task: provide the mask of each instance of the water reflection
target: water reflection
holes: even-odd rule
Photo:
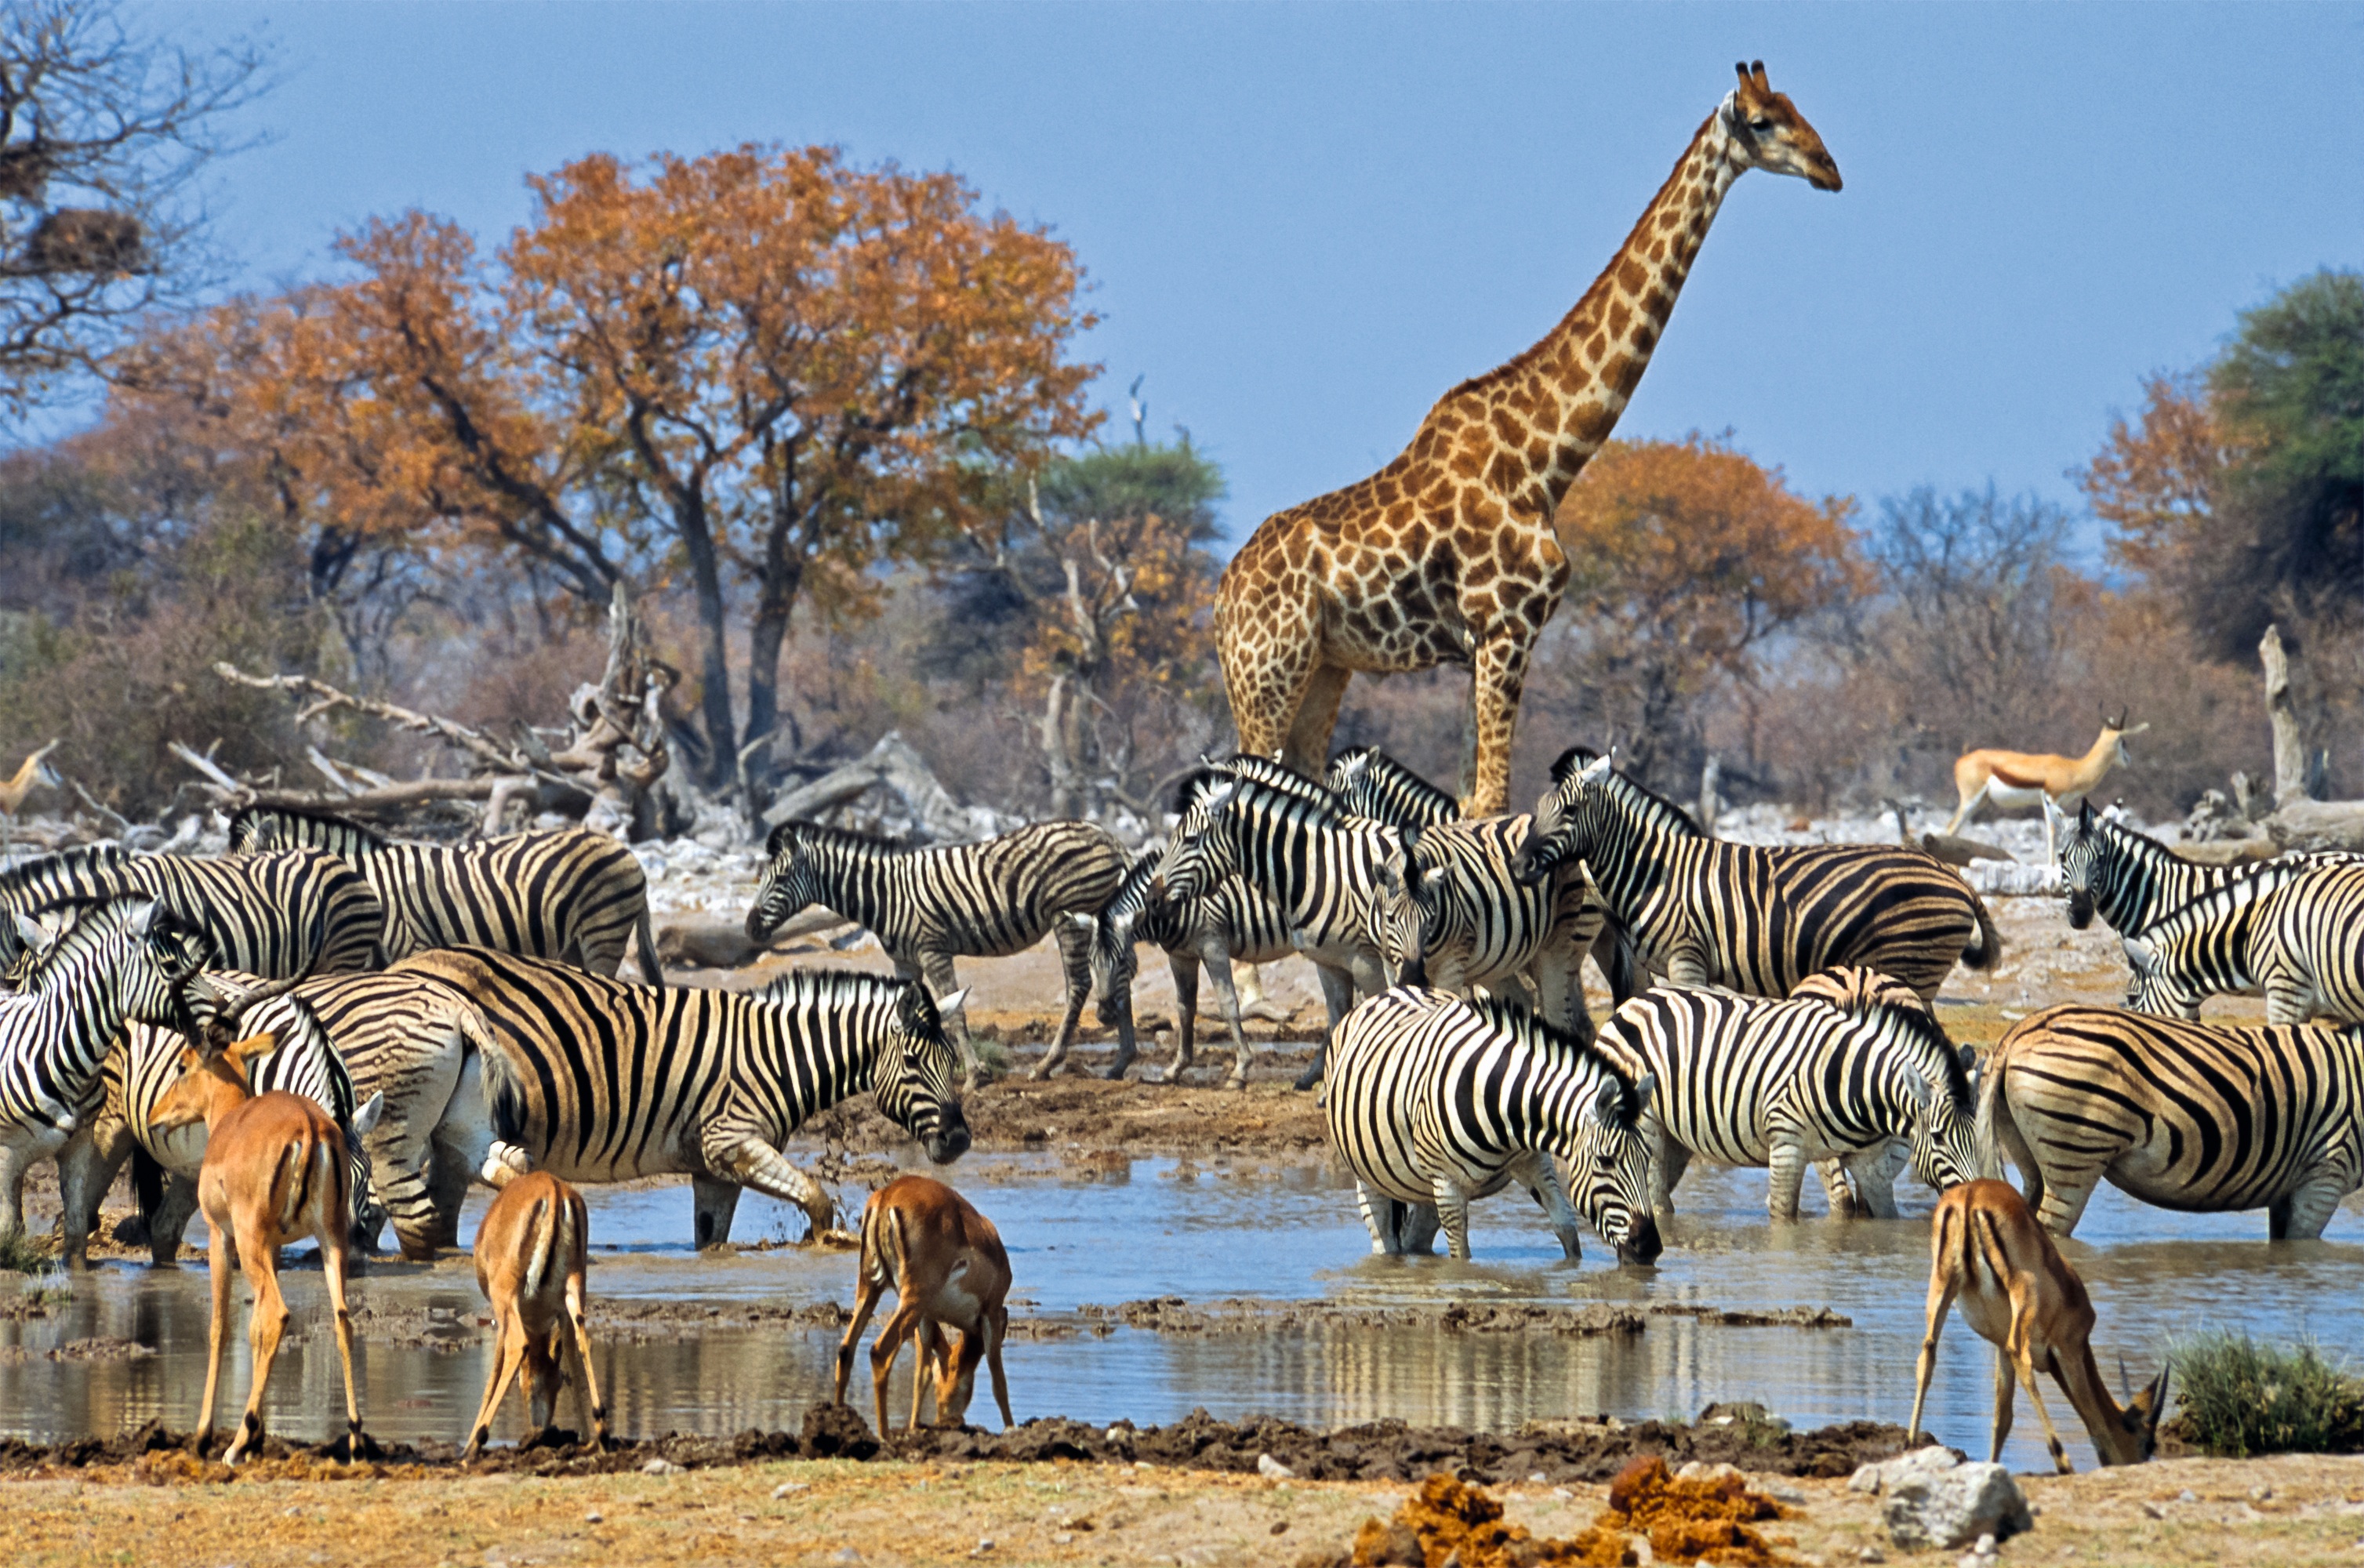
[[[1756,1399],[1801,1425],[1908,1412],[1926,1268],[1926,1192],[1908,1193],[1901,1221],[1768,1227],[1761,1173],[1694,1173],[1658,1269],[1621,1271],[1602,1246],[1568,1266],[1531,1207],[1505,1197],[1478,1206],[1475,1263],[1370,1259],[1347,1184],[1315,1168],[1195,1173],[1163,1161],[1081,1172],[1043,1160],[976,1160],[962,1166],[965,1186],[999,1225],[1014,1259],[1020,1315],[1071,1320],[1077,1306],[1168,1295],[1202,1302],[1231,1296],[1381,1305],[1469,1300],[1770,1307],[1827,1305],[1855,1320],[1845,1330],[1727,1327],[1654,1315],[1641,1336],[1581,1339],[1311,1324],[1257,1332],[1169,1337],[1127,1329],[1012,1342],[1008,1356],[1016,1413],[1164,1423],[1201,1406],[1225,1418],[1266,1413],[1319,1425],[1390,1417],[1508,1430],[1533,1418],[1689,1417],[1711,1400]],[[2113,1381],[2120,1351],[2139,1382],[2173,1338],[2220,1324],[2364,1353],[2364,1331],[2343,1307],[2364,1280],[2364,1249],[2343,1240],[2269,1246],[2260,1216],[2179,1216],[2139,1207],[2105,1189],[2069,1249],[2102,1314],[2095,1350]],[[41,1318],[0,1321],[0,1432],[37,1439],[116,1431],[154,1418],[188,1427],[202,1386],[206,1324],[206,1272],[108,1264]],[[791,1427],[829,1389],[837,1333],[797,1325],[736,1329],[665,1319],[608,1334],[597,1345],[600,1378],[626,1433]],[[850,1302],[853,1259],[790,1250],[699,1259],[688,1251],[690,1194],[680,1187],[593,1193],[594,1296],[619,1311],[692,1300],[726,1318],[735,1303]],[[448,1350],[419,1343],[429,1308],[471,1323],[483,1310],[464,1256],[431,1266],[381,1262],[354,1284],[355,1305],[397,1317],[365,1326],[356,1354],[370,1429],[385,1437],[459,1437],[487,1374],[489,1347],[469,1339]],[[340,1398],[320,1273],[306,1261],[283,1274],[296,1320],[273,1380],[271,1420],[289,1433],[327,1434]],[[1930,1403],[1933,1431],[1982,1453],[1991,1410],[1991,1351],[1957,1321],[1947,1329]],[[741,1240],[799,1234],[802,1217],[751,1195],[737,1217]],[[89,1338],[135,1341],[158,1352],[133,1360],[50,1360],[48,1351]],[[2043,1464],[2040,1431],[2024,1408],[2006,1459],[2024,1468]],[[247,1373],[243,1329],[234,1337],[224,1420],[242,1397]],[[908,1355],[889,1407],[907,1407]],[[866,1360],[856,1370],[856,1399],[867,1406]]]

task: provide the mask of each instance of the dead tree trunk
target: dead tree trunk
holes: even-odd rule
[[[2258,647],[2264,668],[2267,706],[2272,735],[2275,782],[2273,797],[2278,810],[2311,797],[2308,786],[2307,751],[2293,691],[2291,664],[2277,625],[2269,625]]]

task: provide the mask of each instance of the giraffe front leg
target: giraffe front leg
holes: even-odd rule
[[[1533,641],[1542,623],[1530,625],[1515,620],[1511,628],[1489,635],[1477,649],[1472,662],[1472,709],[1475,731],[1474,780],[1461,804],[1464,817],[1498,817],[1507,809],[1510,762],[1518,709]]]
[[[1336,665],[1316,664],[1305,681],[1290,726],[1281,760],[1308,777],[1320,779],[1325,768],[1337,715],[1353,672]]]

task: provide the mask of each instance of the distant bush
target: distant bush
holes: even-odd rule
[[[2258,1343],[2245,1333],[2214,1332],[2200,1335],[2177,1346],[2170,1356],[2180,1388],[2180,1432],[2185,1442],[2209,1455],[2236,1458],[2269,1452],[2349,1452],[2364,1449],[2364,1383],[2325,1359],[2313,1343],[2292,1347]]]
[[[0,1273],[10,1273],[35,1274],[45,1273],[52,1266],[52,1260],[44,1246],[28,1232],[21,1231],[15,1235],[0,1239]]]

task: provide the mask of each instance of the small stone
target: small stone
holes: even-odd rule
[[[641,1472],[645,1474],[663,1476],[679,1473],[683,1467],[660,1456],[650,1459],[641,1468]]]
[[[2273,1488],[2269,1485],[2260,1485],[2250,1488],[2248,1496],[2254,1501],[2269,1501],[2273,1496]]]
[[[1548,1478],[1545,1473],[1539,1471],[1531,1473],[1528,1478],[1529,1483],[1533,1485],[1541,1485],[1546,1483]]]
[[[2199,1499],[2196,1493],[2187,1488],[2180,1494],[2178,1501],[2186,1504],[2197,1503]]]
[[[1075,1537],[1073,1531],[1061,1531],[1055,1533],[1053,1537],[1054,1543],[1063,1545],[1073,1543]]]
[[[1886,1560],[1884,1552],[1875,1546],[1868,1546],[1861,1549],[1857,1555],[1859,1561],[1868,1563],[1884,1563]]]
[[[1710,1462],[1692,1461],[1685,1463],[1676,1472],[1675,1480],[1700,1483],[1713,1485],[1727,1479],[1745,1480],[1737,1467],[1726,1462]]]
[[[975,1557],[986,1555],[993,1551],[996,1544],[992,1538],[979,1538],[976,1546],[968,1555]]]
[[[1983,1536],[2003,1537],[2033,1528],[2024,1495],[2007,1469],[1999,1463],[1975,1462],[1912,1473],[1887,1486],[1883,1518],[1892,1544],[1910,1549],[1927,1547],[1959,1548]]]
[[[1570,1489],[1564,1486],[1555,1486],[1548,1495],[1555,1500],[1563,1501],[1572,1500],[1574,1494]]]
[[[1990,1531],[1980,1535],[1972,1549],[1975,1554],[1980,1556],[1991,1556],[1995,1554],[1997,1546],[1996,1537]]]
[[[862,1562],[862,1555],[856,1549],[849,1546],[839,1549],[830,1559],[834,1562],[850,1563]]]
[[[1274,1458],[1269,1452],[1259,1454],[1256,1467],[1259,1473],[1270,1479],[1277,1480],[1293,1478],[1295,1473],[1291,1468]]]
[[[2155,1520],[2164,1519],[2166,1516],[2164,1508],[2157,1503],[2146,1500],[2140,1506],[2144,1514]]]
[[[774,1500],[782,1500],[809,1488],[809,1484],[790,1482],[784,1482],[774,1489],[771,1496]]]
[[[585,1511],[585,1521],[591,1524],[598,1524],[604,1522],[604,1516],[597,1509]]]
[[[1777,1485],[1769,1485],[1763,1488],[1763,1494],[1778,1503],[1791,1506],[1803,1506],[1807,1500],[1806,1495],[1799,1489]]]
[[[1150,1471],[1155,1467],[1149,1462],[1135,1461],[1132,1467],[1137,1471]]]

